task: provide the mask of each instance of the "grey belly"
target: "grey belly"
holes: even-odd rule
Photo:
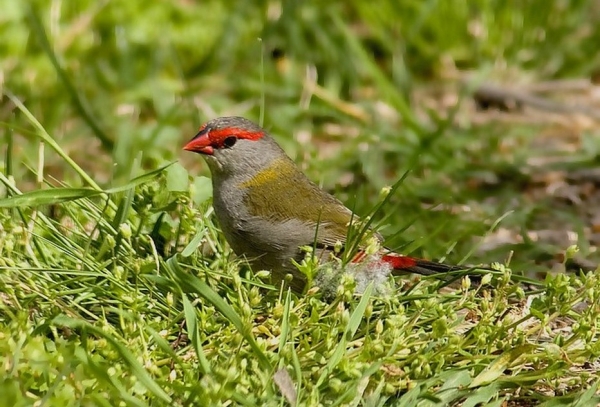
[[[248,221],[238,221],[221,223],[221,227],[229,244],[237,255],[245,256],[254,270],[272,270],[274,283],[278,284],[288,274],[292,274],[293,278],[291,284],[293,289],[300,291],[303,287],[306,279],[293,264],[290,259],[301,261],[305,254],[299,249],[301,246],[312,245],[314,238],[314,230],[296,220],[290,220],[283,223],[275,223],[253,217]]]

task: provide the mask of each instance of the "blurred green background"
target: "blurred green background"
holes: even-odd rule
[[[471,263],[505,261],[514,249],[513,266],[527,271],[537,262],[552,260],[566,246],[563,241],[540,244],[527,233],[532,229],[575,230],[584,257],[594,253],[588,234],[591,226],[578,205],[558,205],[554,196],[530,194],[532,164],[539,155],[555,157],[547,171],[567,172],[596,167],[600,148],[597,125],[570,126],[566,132],[576,138],[572,149],[541,150],[539,141],[556,123],[483,117],[473,106],[470,90],[459,85],[472,77],[475,84],[491,82],[515,85],[570,78],[593,80],[600,72],[600,8],[595,1],[387,1],[208,1],[18,1],[4,0],[0,2],[0,85],[20,99],[67,153],[104,187],[128,180],[136,157],[140,157],[146,171],[177,159],[194,175],[209,174],[199,157],[180,150],[202,122],[220,115],[241,115],[262,122],[311,177],[363,215],[378,201],[379,189],[396,181],[409,169],[410,175],[380,217],[390,245],[424,256]],[[35,189],[39,142],[27,120],[6,97],[2,98],[0,116],[11,157],[10,163],[2,153],[3,166],[22,190]],[[44,173],[51,184],[83,184],[55,153],[45,149]],[[482,239],[501,227],[512,237],[483,250],[478,245]]]

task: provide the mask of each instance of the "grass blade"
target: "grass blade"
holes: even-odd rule
[[[200,340],[200,336],[197,317],[195,313],[195,310],[187,296],[188,295],[182,294],[182,300],[184,308],[184,312],[188,334],[190,334],[190,339],[196,353],[201,368],[204,374],[211,374],[211,367],[204,353],[202,345]]]
[[[170,273],[179,285],[182,292],[192,292],[202,297],[209,302],[231,322],[250,345],[263,368],[268,369],[272,369],[271,363],[257,343],[248,325],[243,322],[240,317],[231,306],[227,303],[209,286],[194,276],[183,271],[180,267],[177,261],[177,256],[172,256],[165,264]]]
[[[130,367],[132,374],[134,374],[141,384],[164,402],[171,403],[172,399],[152,378],[127,347],[103,330],[85,321],[73,319],[63,315],[59,315],[53,319],[53,324],[57,326],[65,326],[74,329],[82,330],[103,338],[113,346],[113,347]]]
[[[90,197],[101,194],[103,192],[87,188],[53,188],[55,189],[41,190],[36,190],[18,195],[2,199],[0,199],[0,208],[32,207],[42,205],[47,205],[70,201],[78,199]]]
[[[76,110],[84,121],[86,122],[96,137],[107,151],[113,151],[114,143],[99,126],[77,91],[66,72],[60,64],[49,41],[42,23],[35,9],[32,5],[28,11],[28,16],[29,24],[37,37],[43,50],[44,50],[56,71],[57,75],[72,99]]]
[[[370,283],[363,294],[359,303],[351,315],[345,330],[344,335],[338,344],[332,356],[318,379],[316,387],[321,386],[342,359],[345,352],[347,343],[355,334],[361,322],[370,299],[374,284]]]

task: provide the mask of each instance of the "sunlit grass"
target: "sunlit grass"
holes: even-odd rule
[[[478,124],[461,108],[470,91],[445,91],[463,70],[494,79],[532,80],[597,74],[597,23],[591,1],[515,4],[498,1],[457,2],[383,1],[377,7],[359,0],[347,2],[243,2],[234,7],[222,2],[39,2],[34,6],[5,1],[0,32],[7,40],[0,49],[2,149],[0,182],[0,392],[6,405],[217,405],[226,403],[250,405],[448,405],[501,405],[505,402],[556,405],[597,404],[598,276],[557,274],[533,285],[525,277],[539,258],[567,248],[544,247],[532,240],[487,252],[477,250],[482,237],[502,226],[523,234],[540,213],[570,219],[576,214],[523,198],[520,183],[535,152],[531,146],[542,125],[502,123]],[[482,276],[483,285],[464,277],[450,288],[436,278],[397,278],[390,296],[371,288],[356,297],[353,282],[346,279],[327,302],[318,289],[301,296],[271,285],[267,273],[253,273],[231,253],[213,219],[207,170],[194,155],[180,156],[180,147],[204,120],[229,113],[260,120],[309,175],[362,216],[378,205],[381,189],[408,175],[372,220],[388,238],[386,245],[417,255],[468,264],[512,262]],[[564,166],[593,169],[599,142],[592,130],[580,149],[569,154]],[[451,95],[459,105],[433,110],[430,99]],[[419,90],[442,89],[419,98]],[[488,178],[504,180],[488,187]]]

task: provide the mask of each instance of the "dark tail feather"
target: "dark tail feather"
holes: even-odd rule
[[[449,272],[463,270],[467,269],[461,266],[449,265],[425,260],[417,259],[415,266],[408,269],[406,271],[423,275],[429,275]]]
[[[422,259],[414,258],[393,253],[382,256],[382,260],[390,264],[393,268],[392,274],[413,273],[427,276],[429,275],[442,274],[452,272],[462,271],[462,273],[456,273],[450,274],[442,278],[446,285],[449,285],[456,281],[461,280],[463,275],[468,275],[472,283],[477,284],[481,282],[482,275],[479,273],[473,273],[473,267],[464,266],[450,265],[435,262]],[[487,270],[494,271],[491,269],[483,268],[483,270]],[[479,266],[476,269],[482,270]]]

